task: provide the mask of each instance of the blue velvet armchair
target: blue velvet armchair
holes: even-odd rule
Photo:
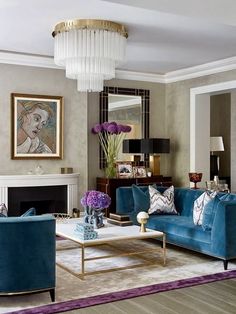
[[[9,295],[40,292],[46,291],[50,292],[51,300],[55,302],[55,219],[50,215],[41,215],[43,216],[16,217],[0,218],[0,295]]]

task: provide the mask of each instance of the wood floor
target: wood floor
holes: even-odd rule
[[[220,281],[188,288],[184,288],[160,293],[147,296],[130,299],[123,301],[119,301],[102,305],[95,306],[77,310],[65,312],[65,313],[92,314],[142,314],[174,314],[172,313],[189,314],[231,314],[236,314],[236,279],[230,279],[228,280]]]

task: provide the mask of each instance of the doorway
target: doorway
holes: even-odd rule
[[[204,182],[210,179],[210,131],[210,96],[221,93],[230,92],[236,89],[236,81],[229,81],[190,89],[190,172],[202,172],[203,174],[201,185],[204,186]],[[234,132],[236,134],[235,124],[236,123],[231,123],[231,138],[230,142],[231,152],[231,169],[230,173],[231,181],[231,191],[236,191],[236,168],[233,166],[236,161],[234,156],[236,148]],[[234,105],[231,105],[231,121],[234,122],[236,115]],[[235,96],[231,98],[231,103],[234,104],[236,98]]]

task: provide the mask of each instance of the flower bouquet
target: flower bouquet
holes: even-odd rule
[[[82,205],[85,209],[84,222],[95,225],[94,226],[94,228],[99,228],[104,226],[103,221],[103,214],[102,210],[109,207],[111,203],[111,198],[105,193],[98,191],[94,190],[90,190],[90,191],[85,192],[82,198],[81,199],[81,203]]]
[[[131,131],[131,127],[127,125],[122,125],[115,122],[105,122],[101,124],[96,124],[92,129],[92,133],[98,135],[101,146],[105,155],[106,161],[106,166],[105,171],[106,177],[111,178],[116,176],[116,170],[114,165],[123,140],[125,138],[126,134],[127,133]]]

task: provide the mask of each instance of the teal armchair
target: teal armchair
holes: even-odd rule
[[[50,291],[51,300],[55,302],[55,218],[50,215],[37,216],[0,218],[0,296],[39,292]]]

